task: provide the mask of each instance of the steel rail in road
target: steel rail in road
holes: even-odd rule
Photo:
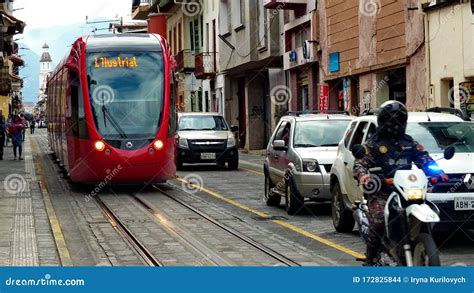
[[[152,186],[157,190],[165,196],[191,211],[211,223],[237,238],[243,241],[252,246],[258,250],[282,263],[283,264],[290,267],[298,267],[302,265],[300,264],[274,250],[238,231],[226,225],[214,218],[208,215],[180,199],[179,199],[156,186]],[[151,205],[141,196],[135,194],[134,198],[150,211],[155,211],[156,209]]]
[[[99,196],[96,196],[95,199],[99,206],[103,211],[107,218],[109,222],[120,235],[132,246],[143,260],[150,266],[156,266],[160,267],[164,265],[151,253],[148,250],[142,242],[136,237],[134,235],[112,210],[101,200]]]

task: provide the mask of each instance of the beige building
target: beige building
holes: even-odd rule
[[[427,16],[427,34],[429,42],[428,57],[430,66],[428,83],[430,90],[429,106],[437,106],[463,108],[467,108],[471,115],[474,111],[474,1],[469,1],[435,1],[427,1],[423,6]]]
[[[236,0],[220,0],[219,23],[220,45],[220,69],[225,75],[225,117],[231,124],[239,126],[240,140],[240,146],[248,150],[259,149],[264,149],[279,118],[279,108],[283,103],[277,102],[275,97],[287,91],[282,61],[283,36],[283,15],[280,10],[273,11],[265,8],[263,0],[240,1]]]

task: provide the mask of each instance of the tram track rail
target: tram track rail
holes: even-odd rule
[[[96,196],[95,199],[99,206],[101,208],[109,222],[118,233],[132,246],[137,253],[149,266],[162,267],[163,263],[156,258],[137,237],[133,234],[114,212],[102,201],[99,196]]]
[[[269,247],[234,229],[226,225],[214,218],[194,207],[190,205],[184,201],[175,197],[157,186],[152,186],[163,195],[185,208],[226,232],[230,234],[236,238],[248,244],[261,252],[266,255],[276,260],[286,266],[291,267],[298,267],[302,265],[276,251]],[[135,200],[136,200],[148,210],[153,214],[158,212],[143,196],[139,195],[134,195]]]

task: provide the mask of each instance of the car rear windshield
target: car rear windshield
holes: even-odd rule
[[[314,120],[312,121],[301,121],[296,123],[294,137],[294,148],[317,147],[334,147],[338,145],[344,134],[347,127],[351,120]]]
[[[413,137],[418,143],[422,144],[429,153],[442,153],[447,147],[451,146],[455,147],[457,153],[470,153],[474,152],[474,123],[470,122],[424,122],[422,123],[409,123],[407,127],[407,133]]]
[[[197,131],[201,130],[208,131],[227,131],[228,129],[227,124],[222,116],[217,116],[213,115],[205,116],[198,115],[194,116],[183,116],[179,121],[179,131]]]

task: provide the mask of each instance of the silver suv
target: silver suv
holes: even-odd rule
[[[239,163],[239,155],[237,143],[234,133],[238,131],[238,127],[228,125],[223,116],[217,113],[180,113],[178,125],[178,140],[177,169],[182,169],[184,163],[188,163],[192,164],[199,163],[216,163],[223,167],[227,162],[229,170],[237,170]]]
[[[336,157],[338,143],[342,138],[347,127],[354,117],[344,114],[302,114],[296,113],[283,117],[280,121],[268,144],[264,166],[265,182],[265,191],[264,200],[268,206],[280,206],[281,196],[285,196],[285,204],[287,212],[291,215],[297,214],[304,206],[305,199],[316,201],[330,201],[329,178],[329,172]]]

